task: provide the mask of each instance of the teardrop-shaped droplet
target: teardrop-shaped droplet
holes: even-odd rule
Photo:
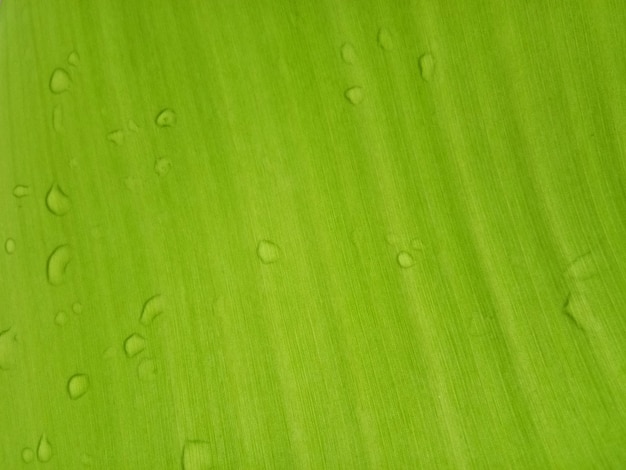
[[[435,63],[434,59],[432,55],[427,53],[420,56],[419,61],[420,72],[423,79],[427,82],[431,81],[433,77],[435,69]]]
[[[356,105],[360,104],[364,98],[364,92],[362,87],[358,86],[354,86],[346,90],[344,94],[345,97],[351,104]]]
[[[394,48],[394,43],[393,38],[389,30],[385,28],[380,28],[378,32],[378,45],[384,50],[389,51]]]
[[[70,211],[71,207],[71,202],[68,196],[61,188],[57,183],[54,183],[49,190],[46,197],[46,205],[50,212],[58,216],[62,216],[66,214]]]
[[[155,122],[156,122],[157,126],[162,127],[172,127],[176,124],[177,120],[176,113],[171,109],[167,108],[160,111],[156,118]]]
[[[271,241],[267,240],[261,240],[257,246],[257,255],[261,261],[265,264],[271,264],[277,262],[280,258],[281,254],[281,250],[279,246]]]
[[[51,444],[45,433],[43,433],[39,441],[37,449],[37,457],[40,462],[44,463],[50,461],[53,455],[52,445]]]
[[[53,72],[50,79],[49,85],[50,89],[53,93],[58,94],[63,93],[69,90],[71,84],[71,80],[69,75],[67,71],[61,68],[56,68]]]
[[[84,374],[75,374],[68,380],[67,387],[67,391],[69,396],[72,400],[76,400],[81,397],[85,395],[89,389],[90,385],[90,380],[88,375]]]
[[[79,65],[80,61],[80,57],[78,53],[76,51],[72,51],[68,56],[67,60],[69,65],[71,65],[75,67]]]
[[[47,268],[47,277],[50,284],[54,286],[60,285],[64,282],[67,269],[72,257],[72,253],[70,247],[67,245],[60,245],[52,252],[48,259]]]
[[[154,320],[164,312],[165,308],[165,300],[161,294],[157,294],[147,300],[144,304],[140,317],[140,323],[146,326],[150,325]]]
[[[347,42],[341,46],[341,57],[343,61],[347,64],[354,64],[357,60],[357,56],[356,51],[354,47],[351,43]]]
[[[140,353],[145,350],[146,346],[146,339],[138,333],[134,333],[125,339],[124,344],[124,351],[128,358],[132,358]]]
[[[17,361],[18,343],[17,338],[17,334],[12,327],[0,332],[0,371],[6,371],[14,368]]]

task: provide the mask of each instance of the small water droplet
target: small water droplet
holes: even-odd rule
[[[406,269],[412,267],[415,263],[413,256],[409,253],[405,251],[402,251],[398,253],[397,258],[397,262],[399,266]]]
[[[274,263],[278,261],[281,255],[281,250],[279,246],[272,242],[268,240],[261,240],[257,246],[257,255],[261,261],[265,264],[269,264]]]
[[[164,312],[165,308],[165,300],[162,295],[158,294],[150,298],[144,303],[140,317],[140,323],[146,326],[150,325],[156,318]]]
[[[60,285],[64,282],[67,269],[72,257],[72,251],[68,245],[60,245],[52,252],[48,259],[47,268],[47,277],[50,284],[56,286]]]
[[[145,350],[147,342],[145,338],[137,333],[134,333],[125,339],[124,344],[124,350],[128,358],[134,357],[140,353]]]
[[[143,186],[143,179],[137,176],[130,176],[124,179],[124,181],[126,188],[132,192],[136,192],[141,190]]]
[[[72,306],[72,311],[77,315],[81,314],[83,311],[83,305],[79,302],[75,302]]]
[[[347,64],[354,64],[357,60],[357,56],[356,51],[354,47],[351,43],[347,42],[341,46],[341,57],[343,61]]]
[[[69,90],[71,84],[71,80],[69,75],[67,71],[61,68],[56,68],[53,72],[50,79],[49,85],[50,89],[53,93],[58,94],[65,92]]]
[[[175,112],[171,109],[167,108],[160,111],[156,118],[155,122],[156,122],[157,126],[162,127],[172,127],[176,125],[177,119]]]
[[[69,319],[67,313],[63,311],[59,311],[55,316],[55,317],[54,321],[57,326],[63,326],[67,323]]]
[[[28,464],[33,462],[35,458],[35,453],[33,449],[27,447],[22,450],[21,456],[23,461],[23,462]]]
[[[123,130],[116,130],[109,132],[106,136],[107,140],[117,145],[122,145],[124,142],[125,136]]]
[[[135,133],[139,132],[140,128],[139,127],[134,120],[130,119],[128,122],[127,126],[130,131]]]
[[[23,185],[16,185],[13,189],[13,194],[16,198],[20,198],[28,196],[31,194],[31,189],[29,186]]]
[[[68,56],[67,60],[69,65],[71,65],[75,67],[79,65],[80,61],[80,57],[78,53],[76,51],[72,51]]]
[[[182,462],[183,470],[198,470],[212,468],[214,464],[212,456],[212,449],[209,442],[197,440],[189,440],[185,442],[183,449]]]
[[[17,349],[18,347],[17,334],[12,327],[0,332],[0,371],[6,371],[11,369],[15,366],[17,358]]]
[[[39,441],[37,449],[37,457],[39,461],[43,463],[47,462],[51,460],[53,454],[52,450],[52,446],[47,437],[45,433],[43,433]]]
[[[396,234],[392,232],[389,232],[385,237],[385,239],[388,245],[393,246],[397,246],[401,241],[401,237]]]
[[[70,211],[71,207],[71,201],[67,194],[65,193],[57,183],[53,183],[46,196],[46,205],[50,212],[58,216],[62,216],[66,214]]]
[[[364,97],[364,91],[362,87],[358,86],[353,87],[349,88],[345,91],[344,95],[347,100],[354,105],[358,105],[363,101]]]
[[[53,112],[53,128],[56,132],[60,132],[59,133],[63,131],[63,111],[62,106],[58,105],[54,107]]]
[[[170,160],[166,158],[157,158],[154,169],[155,169],[155,171],[159,176],[163,176],[169,172],[171,168],[172,164]]]
[[[85,467],[92,467],[94,459],[93,458],[90,454],[86,453],[83,453],[81,457],[81,464]]]
[[[378,32],[378,36],[377,38],[379,46],[384,50],[389,51],[394,48],[394,43],[393,38],[389,30],[385,28],[380,28]]]
[[[428,82],[432,80],[435,68],[435,62],[433,57],[430,53],[426,53],[419,57],[419,66],[421,75],[424,80]]]
[[[72,400],[76,400],[80,398],[86,394],[89,389],[90,385],[90,380],[88,375],[84,374],[75,374],[68,380],[67,387],[67,391],[69,396]]]
[[[140,380],[145,381],[152,381],[156,379],[157,370],[155,361],[149,358],[146,358],[139,363],[137,367],[137,373]]]
[[[5,250],[7,254],[12,254],[15,252],[16,248],[16,244],[14,240],[15,239],[9,238],[5,241]]]

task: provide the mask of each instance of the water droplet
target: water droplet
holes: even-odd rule
[[[140,323],[146,326],[150,325],[156,318],[164,312],[165,308],[165,299],[159,294],[157,294],[147,300],[144,304],[140,317]]]
[[[411,241],[411,248],[418,251],[422,251],[426,248],[424,244],[419,238],[416,238]]]
[[[385,28],[380,28],[378,32],[378,36],[377,38],[379,46],[384,50],[389,51],[394,48],[394,43],[393,38],[389,30]]]
[[[117,348],[114,346],[109,346],[104,352],[103,350],[102,358],[106,360],[110,360],[117,356]]]
[[[17,346],[18,348],[17,334],[12,327],[0,332],[0,371],[6,371],[11,369],[15,366],[17,357]]]
[[[116,130],[109,132],[106,136],[107,140],[117,145],[122,145],[124,142],[125,136],[123,131],[121,130]]]
[[[72,306],[72,311],[77,315],[81,314],[83,310],[83,305],[79,302],[75,302]]]
[[[53,129],[57,132],[62,132],[63,130],[63,111],[61,106],[59,105],[58,105],[54,107],[53,112]]]
[[[26,197],[27,196],[31,194],[31,189],[29,186],[23,185],[16,185],[13,190],[13,195],[18,198]]]
[[[198,470],[212,468],[214,464],[212,456],[212,450],[209,442],[197,440],[189,440],[185,442],[183,449],[182,462],[183,470]]]
[[[15,252],[16,248],[16,244],[13,238],[8,238],[5,243],[5,250],[7,254],[12,254]]]
[[[89,389],[90,385],[90,380],[88,375],[84,374],[74,374],[68,381],[67,385],[67,389],[69,396],[72,400],[76,400],[80,398],[86,394]]]
[[[37,449],[37,457],[39,461],[44,463],[50,461],[52,457],[52,446],[47,437],[45,433],[43,433],[39,441]]]
[[[435,67],[435,62],[433,57],[430,53],[426,53],[419,57],[419,62],[420,72],[423,79],[428,82],[432,79],[434,73]]]
[[[130,119],[128,122],[127,126],[130,131],[135,133],[139,132],[140,128],[139,127],[135,122],[134,120]]]
[[[400,267],[404,268],[408,268],[412,267],[415,263],[413,256],[409,253],[405,251],[402,251],[398,253],[397,258],[397,262]]]
[[[33,462],[35,458],[35,453],[32,448],[25,447],[22,451],[21,455],[23,462],[28,464]]]
[[[389,232],[385,237],[385,239],[388,245],[392,246],[396,246],[397,245],[401,242],[401,238],[396,234],[392,232]]]
[[[128,189],[132,192],[136,192],[141,190],[143,186],[143,181],[140,177],[134,176],[130,176],[126,178],[125,177],[124,183],[127,189]]]
[[[79,65],[80,61],[80,57],[78,53],[76,51],[72,51],[69,55],[67,59],[69,65],[71,65],[75,67]]]
[[[66,214],[70,211],[71,207],[71,203],[70,199],[67,194],[63,191],[57,183],[54,183],[49,190],[46,197],[46,205],[50,212],[58,216],[62,216]]]
[[[146,358],[139,363],[137,367],[137,373],[140,380],[145,381],[152,381],[156,379],[157,370],[155,361],[149,358]]]
[[[364,92],[362,87],[358,86],[355,86],[350,88],[345,91],[344,95],[347,100],[354,105],[360,104],[363,100],[364,96]]]
[[[170,160],[166,158],[157,158],[154,169],[155,169],[155,171],[159,176],[163,176],[169,172],[172,164]]]
[[[48,259],[47,268],[47,277],[50,284],[56,286],[60,285],[64,282],[66,273],[67,267],[71,260],[72,254],[70,247],[67,245],[60,245],[52,252]]]
[[[56,68],[53,72],[50,79],[49,85],[50,89],[53,93],[58,94],[65,92],[69,90],[71,84],[71,80],[69,75],[67,71],[61,68]]]
[[[172,127],[176,124],[177,120],[176,114],[172,109],[166,108],[159,112],[157,116],[155,121],[158,127]]]
[[[565,277],[573,281],[581,281],[590,279],[598,275],[598,264],[591,251],[589,251],[578,256],[570,263],[565,272]]]
[[[64,326],[68,321],[68,315],[63,311],[59,311],[55,316],[55,317],[54,321],[57,326]]]
[[[341,57],[343,61],[347,64],[354,64],[357,60],[357,56],[356,51],[354,47],[351,43],[347,42],[341,46]]]
[[[93,458],[90,454],[86,453],[83,453],[81,457],[81,464],[85,467],[92,467],[93,465]]]
[[[269,264],[274,263],[278,261],[281,255],[281,250],[279,246],[272,242],[267,240],[261,240],[257,246],[257,255],[261,261],[265,264]]]
[[[137,333],[134,333],[124,340],[124,350],[128,358],[134,357],[140,353],[145,350],[147,344],[145,338]]]

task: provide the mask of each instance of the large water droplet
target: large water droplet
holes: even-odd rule
[[[23,185],[16,185],[13,189],[13,194],[15,197],[20,198],[25,197],[31,194],[31,189],[29,186]]]
[[[145,338],[137,333],[134,333],[125,339],[124,344],[124,350],[128,358],[132,358],[140,353],[145,350],[147,342]]]
[[[137,367],[137,373],[140,380],[145,381],[152,381],[156,379],[157,371],[156,363],[153,359],[147,358],[139,363]]]
[[[183,449],[182,462],[183,470],[201,470],[212,468],[214,464],[212,456],[212,449],[210,443],[198,440],[189,440],[185,442]]]
[[[28,464],[33,462],[35,459],[35,453],[33,449],[27,447],[22,450],[21,456],[23,461],[23,462]]]
[[[69,396],[72,400],[76,400],[86,394],[90,386],[90,380],[88,375],[84,374],[74,374],[68,381],[67,385],[67,389]]]
[[[160,176],[164,176],[165,175],[170,171],[172,164],[170,160],[166,158],[157,158],[154,169],[156,173]]]
[[[2,331],[0,331],[0,371],[6,371],[11,369],[15,366],[17,359],[17,351],[18,347],[17,334],[12,327]]]
[[[394,43],[393,38],[389,30],[385,28],[380,28],[378,32],[378,36],[377,38],[379,46],[384,50],[389,51],[394,48]]]
[[[76,67],[78,66],[80,62],[80,58],[78,53],[76,51],[72,51],[68,56],[67,60],[69,65]]]
[[[426,53],[419,57],[419,66],[421,75],[424,80],[428,82],[432,80],[435,68],[435,62],[433,57],[430,53]]]
[[[349,88],[345,91],[344,95],[347,100],[354,105],[358,105],[363,101],[364,97],[364,91],[362,87],[358,86],[353,87]]]
[[[140,323],[146,326],[150,325],[156,318],[164,312],[165,308],[165,300],[161,294],[157,294],[147,300],[144,304],[140,317]]]
[[[354,64],[357,60],[357,56],[356,51],[354,47],[351,43],[347,42],[341,46],[341,57],[343,61],[347,64]]]
[[[48,259],[47,268],[47,277],[50,284],[56,286],[60,285],[64,282],[68,264],[70,263],[72,256],[72,251],[68,245],[60,245],[52,252]]]
[[[52,446],[47,437],[45,433],[43,433],[39,441],[37,449],[37,457],[40,462],[44,463],[50,461],[53,455]]]
[[[415,263],[413,256],[409,253],[405,251],[402,251],[398,253],[397,258],[397,262],[399,266],[406,269],[412,267]]]
[[[62,132],[63,130],[63,111],[62,106],[58,105],[53,108],[53,114],[52,118],[53,122],[53,129],[57,132]]]
[[[160,111],[155,120],[157,126],[162,127],[172,127],[176,124],[177,120],[176,113],[171,109],[167,108]]]
[[[107,140],[117,145],[122,145],[124,142],[125,136],[123,130],[116,130],[109,132],[106,136]]]
[[[54,321],[57,326],[63,326],[67,323],[69,319],[67,313],[63,311],[59,311],[55,316],[55,317]]]
[[[54,183],[49,190],[46,197],[46,205],[50,212],[58,216],[62,216],[66,214],[70,211],[71,207],[71,201],[67,194],[63,191],[57,183]]]
[[[281,255],[281,251],[280,247],[276,244],[268,240],[261,240],[257,246],[257,255],[261,261],[265,264],[269,264],[274,263],[278,261]]]
[[[50,89],[53,93],[58,94],[65,92],[69,90],[71,84],[71,80],[69,75],[67,71],[61,68],[56,68],[53,72],[50,79],[49,85]]]
[[[16,248],[16,244],[14,239],[10,238],[8,238],[5,242],[5,250],[7,254],[12,254],[15,252]]]

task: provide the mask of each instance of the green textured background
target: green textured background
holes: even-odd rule
[[[101,469],[298,468],[624,468],[626,464],[626,5],[620,1],[329,1],[3,0],[0,6],[0,240],[0,394],[0,468]],[[46,277],[47,257],[62,243],[74,253],[61,286],[50,285]],[[58,217],[46,208],[46,193],[56,181],[71,200],[71,211]],[[159,293],[165,310],[149,327],[138,322],[144,301]],[[68,396],[67,381],[76,372],[89,375],[89,391],[74,401]],[[36,450],[43,435],[53,451],[46,462],[23,462],[22,449]],[[134,332],[146,337],[146,349],[133,359],[125,356],[123,341]],[[61,67],[72,77],[68,92],[53,94],[49,85],[54,69]],[[278,245],[280,259],[266,265],[256,253],[261,239]],[[157,127],[156,116],[165,107],[176,111],[175,126]],[[422,54],[431,54],[435,64],[432,77],[419,74]],[[341,47],[350,42],[356,54],[352,64],[342,60]],[[353,105],[344,92],[362,86],[363,101]],[[169,172],[154,170],[159,157],[170,160]],[[29,186],[30,195],[14,197],[15,185]],[[54,324],[58,311],[68,312],[65,326]],[[73,50],[81,59],[72,66],[66,61]],[[75,301],[83,305],[81,314],[71,312]]]

